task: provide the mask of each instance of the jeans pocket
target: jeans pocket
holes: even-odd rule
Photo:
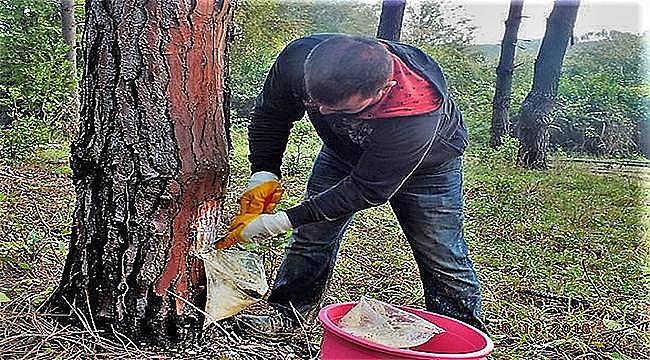
[[[453,144],[448,140],[444,139],[440,139],[441,146],[449,155],[449,157],[458,157],[462,155],[464,151],[465,150],[459,148]]]
[[[454,172],[458,172],[458,174],[462,174],[462,156],[456,155],[450,159],[443,162],[436,166],[432,168],[426,173],[423,175],[427,175],[431,177],[443,176],[447,176]],[[441,179],[441,181],[449,181],[449,179],[444,179],[446,180]]]
[[[416,175],[411,178],[400,191],[402,198],[408,201],[414,201],[419,207],[445,213],[450,212],[455,212],[462,208],[462,184],[463,180],[462,171],[462,157],[458,156],[429,169],[425,172]]]

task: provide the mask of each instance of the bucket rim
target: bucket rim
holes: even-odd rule
[[[486,346],[482,349],[473,352],[467,353],[452,354],[448,353],[433,353],[390,347],[382,344],[374,343],[354,335],[343,330],[332,321],[328,315],[331,309],[352,305],[356,305],[358,302],[351,302],[339,303],[327,305],[320,310],[318,317],[326,330],[341,338],[361,346],[375,350],[393,355],[408,355],[422,359],[438,357],[442,356],[448,359],[464,359],[470,357],[483,357],[488,355],[494,350],[494,344],[487,334],[468,324],[462,323],[464,325],[469,327],[479,333],[486,340]],[[411,310],[428,312],[428,311],[400,305],[393,305],[407,311]],[[459,320],[441,314],[429,312],[438,316],[454,321],[458,322]]]

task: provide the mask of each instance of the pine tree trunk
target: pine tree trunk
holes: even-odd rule
[[[73,80],[73,87],[70,93],[71,103],[68,112],[68,118],[67,131],[70,138],[74,138],[79,125],[79,101],[77,81],[76,45],[76,22],[74,16],[74,0],[59,0],[62,31],[65,43],[70,47],[66,55],[66,59],[69,63],[69,73]]]
[[[547,21],[546,29],[535,65],[533,84],[532,90],[527,96],[522,104],[518,118],[519,124],[519,136],[520,144],[518,156],[518,163],[528,168],[546,169],[546,151],[548,139],[548,127],[551,121],[551,113],[554,107],[560,73],[565,53],[573,31],[579,4],[579,0],[556,0],[552,11]]]
[[[403,16],[406,4],[406,0],[383,0],[379,26],[378,25],[377,38],[394,41],[399,41],[400,39]]]
[[[129,0],[118,2],[86,0],[87,23],[84,38],[84,81],[82,89],[81,132],[72,146],[71,163],[77,200],[73,218],[72,238],[60,285],[45,305],[52,312],[81,314],[91,326],[107,329],[115,328],[135,340],[158,344],[195,339],[200,335],[202,316],[189,303],[203,309],[205,298],[205,282],[202,264],[192,253],[203,246],[202,242],[206,237],[196,233],[196,220],[218,224],[228,173],[228,123],[226,82],[226,49],[233,8],[228,0],[165,1]]]
[[[493,107],[490,146],[497,149],[501,144],[501,137],[509,132],[509,121],[508,114],[510,109],[513,68],[518,31],[521,20],[521,16],[523,5],[523,0],[512,0],[510,5],[508,18],[505,23],[505,30],[501,45],[501,49],[499,63],[496,72],[495,94],[493,100]]]

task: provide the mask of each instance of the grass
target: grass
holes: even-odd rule
[[[516,169],[488,158],[470,156],[467,163],[467,237],[484,287],[485,316],[493,325],[494,334],[503,336],[495,355],[503,354],[504,358],[517,357],[531,357],[542,352],[572,357],[590,353],[605,357],[628,353],[632,359],[649,352],[649,333],[634,325],[648,322],[648,274],[643,272],[648,260],[647,213],[646,189],[636,178],[595,175],[568,165],[541,172]],[[549,294],[579,301],[582,306],[572,307],[543,296]]]
[[[523,170],[513,166],[514,146],[511,142],[500,151],[475,150],[465,156],[465,194],[466,238],[482,285],[484,314],[496,345],[493,359],[554,358],[640,359],[650,353],[649,313],[650,273],[647,230],[648,219],[646,187],[638,178],[618,175],[594,175],[585,168],[562,162],[546,171]],[[74,195],[66,163],[67,153],[52,149],[28,166],[0,168],[0,267],[5,275],[0,283],[0,315],[16,316],[6,310],[23,298],[21,312],[31,312],[55,287],[63,262],[70,226]],[[389,207],[385,205],[358,213],[345,237],[326,299],[328,303],[355,300],[365,295],[394,303],[422,307],[424,303],[416,265],[403,235]],[[303,194],[310,166],[320,144],[308,123],[300,122],[290,140],[284,162],[286,192],[280,207],[287,208],[299,202]],[[228,191],[226,213],[236,212],[236,200],[249,178],[245,129],[235,128],[232,132],[231,184]],[[286,235],[269,244],[248,247],[263,253],[270,275],[280,262]],[[311,342],[319,342],[319,332],[316,324],[311,333]]]
[[[69,146],[66,144],[50,144],[47,146],[37,148],[33,156],[27,159],[27,162],[49,170],[53,173],[67,176],[71,176],[72,172],[68,164],[69,152]]]

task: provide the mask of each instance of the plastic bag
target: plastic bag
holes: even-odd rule
[[[269,289],[262,261],[256,254],[244,251],[234,250],[212,250],[198,255],[204,262],[207,281],[207,297],[205,311],[208,315],[204,323],[204,328],[216,321],[232,316],[261,299]]]
[[[399,348],[409,348],[423,344],[430,340],[434,335],[444,332],[445,330],[414,314],[405,311],[386,303],[373,299],[362,297],[358,304],[347,313],[341,320],[339,324],[340,328],[354,335],[379,344]]]

